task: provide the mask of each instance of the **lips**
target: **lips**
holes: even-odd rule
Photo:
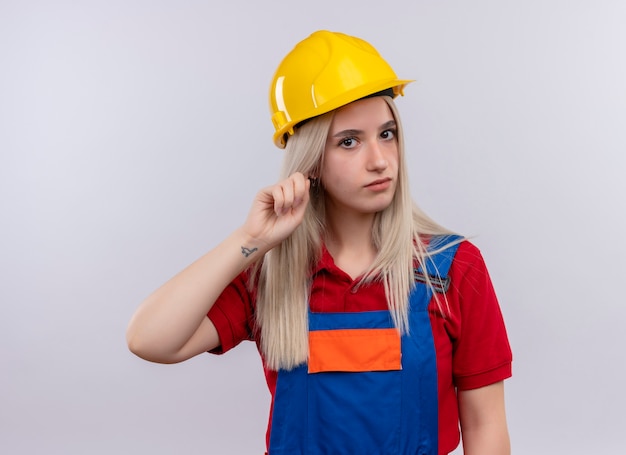
[[[381,179],[378,179],[364,186],[366,188],[373,191],[383,191],[390,187],[391,185],[392,179],[390,178],[385,178]]]
[[[379,185],[387,183],[391,181],[391,178],[382,178],[384,179],[379,179],[372,182],[366,185],[366,187],[370,187]]]

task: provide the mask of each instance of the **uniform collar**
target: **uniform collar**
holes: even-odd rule
[[[311,279],[313,279],[319,274],[323,272],[333,275],[337,277],[341,280],[347,282],[360,281],[361,277],[359,277],[354,281],[347,273],[337,266],[332,256],[324,244],[323,243],[321,250],[320,258],[315,266],[312,271],[311,275]]]
[[[339,270],[338,269],[333,258],[328,250],[324,244],[322,244],[320,257],[312,271],[312,277],[324,270],[331,271]]]

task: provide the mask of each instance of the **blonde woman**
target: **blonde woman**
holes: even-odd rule
[[[471,243],[439,226],[416,207],[410,195],[400,117],[393,101],[410,81],[400,79],[371,45],[356,37],[319,30],[297,44],[279,65],[269,91],[275,144],[286,151],[281,181],[258,192],[246,221],[220,244],[162,286],[143,302],[130,322],[127,335],[130,350],[147,361],[177,363],[204,352],[224,353],[246,339],[257,342],[272,397],[267,443],[269,455],[326,454],[448,454],[458,446],[461,434],[465,454],[509,454],[510,448],[505,414],[503,380],[511,376],[511,352],[499,306],[480,252]]]

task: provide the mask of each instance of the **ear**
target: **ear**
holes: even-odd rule
[[[309,181],[310,179],[312,186],[316,180],[319,184],[320,175],[320,171],[318,167],[317,166],[312,169],[311,170],[308,175],[308,176]]]

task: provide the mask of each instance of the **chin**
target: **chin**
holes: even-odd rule
[[[391,205],[392,201],[390,200],[383,203],[376,204],[371,206],[368,211],[370,213],[377,213],[381,212],[385,210]]]

